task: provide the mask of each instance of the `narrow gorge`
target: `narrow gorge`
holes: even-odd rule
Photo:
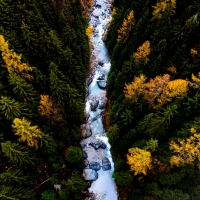
[[[110,60],[108,52],[103,40],[104,35],[106,31],[107,24],[111,19],[111,0],[95,0],[90,13],[89,20],[89,26],[93,28],[93,34],[90,38],[91,56],[91,67],[90,74],[86,80],[87,92],[85,110],[86,117],[87,119],[87,123],[81,126],[82,132],[82,137],[84,138],[81,142],[83,152],[85,168],[83,172],[83,176],[86,181],[91,181],[92,183],[89,189],[89,195],[90,199],[109,200],[117,200],[117,192],[115,182],[112,176],[114,169],[114,165],[110,151],[110,145],[103,126],[102,119],[102,114],[106,111],[104,111],[107,100],[106,95],[106,82],[109,70],[110,70]]]

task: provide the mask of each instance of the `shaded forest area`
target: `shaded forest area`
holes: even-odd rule
[[[87,184],[81,177],[83,168],[82,159],[82,152],[80,146],[81,135],[80,124],[83,123],[84,115],[85,78],[89,60],[89,46],[88,38],[85,34],[86,27],[88,26],[81,4],[79,0],[58,0],[54,1],[44,0],[1,0],[0,5],[0,64],[1,68],[0,79],[0,142],[1,146],[0,151],[0,199],[35,199],[50,200],[83,199],[83,193],[87,188]]]
[[[200,2],[196,0],[135,0],[131,1],[123,0],[113,0],[112,19],[105,40],[111,56],[111,69],[107,82],[109,102],[108,107],[109,114],[106,118],[106,123],[111,150],[115,164],[115,171],[113,175],[118,186],[119,199],[136,200],[174,200],[195,200],[200,199],[200,90]]]

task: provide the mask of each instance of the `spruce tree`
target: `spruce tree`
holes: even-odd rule
[[[11,170],[9,171],[8,169],[7,171],[0,174],[0,178],[3,183],[7,185],[11,185],[11,186],[15,184],[16,183],[20,185],[23,185],[24,182],[25,184],[28,178],[27,176],[23,176],[25,175],[21,172],[23,171],[17,170],[13,170],[15,171]]]
[[[15,73],[9,73],[9,82],[13,87],[13,91],[20,99],[24,101],[28,101],[35,102],[37,100],[39,100],[39,97],[37,92],[33,87],[31,84],[27,83],[25,79],[22,78]]]
[[[25,164],[26,165],[33,165],[34,163],[34,159],[32,155],[31,154],[30,150],[26,147],[16,143],[12,143],[9,141],[4,142],[6,143],[1,143],[2,151],[10,160],[11,161],[18,166],[21,167]]]
[[[4,97],[2,96],[0,100],[0,110],[3,115],[5,115],[5,118],[9,120],[13,120],[16,117],[20,117],[21,115],[21,110],[22,108],[19,102],[15,101],[15,99],[11,99],[8,97]]]
[[[31,190],[20,188],[15,188],[11,186],[7,186],[3,185],[0,188],[0,199],[5,200],[17,200],[26,199],[24,200],[31,199],[33,195],[33,194]]]

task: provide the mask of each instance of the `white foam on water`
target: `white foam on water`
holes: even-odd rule
[[[92,13],[90,22],[90,26],[94,27],[94,32],[98,34],[94,38],[93,35],[90,39],[92,42],[94,49],[92,50],[92,54],[95,55],[95,60],[98,64],[99,61],[103,62],[103,66],[94,66],[96,67],[93,79],[91,83],[88,88],[89,94],[86,100],[85,113],[89,115],[88,124],[89,122],[92,132],[91,137],[82,140],[80,144],[86,144],[86,149],[83,149],[88,153],[88,158],[89,163],[95,161],[102,165],[102,158],[107,157],[111,163],[111,169],[107,171],[103,171],[102,169],[98,171],[98,179],[92,182],[89,192],[93,192],[96,196],[96,200],[117,200],[117,191],[114,179],[112,178],[112,174],[114,171],[114,165],[110,151],[110,145],[106,136],[103,126],[101,112],[104,111],[97,108],[96,111],[90,111],[90,104],[94,99],[99,100],[102,98],[106,98],[106,90],[100,89],[97,84],[97,78],[103,74],[105,75],[105,80],[106,80],[111,66],[108,51],[102,39],[104,34],[107,23],[111,20],[111,12],[110,14],[111,7],[111,0],[94,0],[94,5],[100,4],[102,8],[95,8]],[[93,150],[95,149],[88,144],[94,142],[101,141],[106,144],[107,148],[103,149]],[[100,16],[97,19],[96,16]],[[94,117],[96,119],[93,121]],[[97,26],[94,24],[98,24]]]

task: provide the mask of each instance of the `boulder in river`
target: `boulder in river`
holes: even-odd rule
[[[90,102],[91,107],[91,111],[95,111],[98,106],[99,102],[99,100],[95,100],[97,99],[93,100]]]
[[[97,85],[98,83],[99,88],[104,89],[106,88],[106,81],[104,80],[100,80],[102,81],[97,81]]]
[[[87,181],[94,181],[98,179],[98,174],[95,170],[91,169],[84,169],[83,174],[83,178]]]
[[[105,149],[107,147],[106,144],[100,141],[99,141],[95,143],[92,142],[88,144],[91,146],[96,150],[99,148]]]
[[[107,102],[107,98],[104,98],[100,99],[98,108],[100,109],[104,109],[106,105]]]
[[[89,168],[94,170],[97,171],[101,169],[101,168],[100,164],[96,162],[93,162],[89,164]]]
[[[104,20],[106,18],[106,14],[104,13],[102,13],[100,17]]]
[[[103,66],[104,64],[104,62],[100,61],[98,61],[98,65]]]
[[[84,159],[86,159],[88,156],[86,151],[83,151],[83,155],[82,153]]]
[[[96,79],[98,80],[105,80],[105,75],[103,74]]]
[[[104,109],[105,107],[105,103],[104,102],[100,102],[99,105],[98,109],[99,108],[100,109]]]
[[[104,149],[107,147],[106,144],[100,141],[96,143],[95,144],[95,149],[101,148]]]
[[[101,8],[101,5],[100,4],[96,4],[95,7],[97,8]]]
[[[105,149],[107,148],[107,145],[104,143],[100,143],[102,144],[98,147],[100,148]]]
[[[95,148],[95,143],[92,142],[88,144],[94,148]]]
[[[89,161],[86,159],[82,161],[84,162],[83,163],[86,168],[89,164]]]
[[[105,171],[112,169],[111,168],[111,164],[108,158],[106,157],[105,156],[102,160],[102,170]]]
[[[84,138],[90,137],[92,133],[92,131],[90,125],[82,124],[80,128],[81,128],[81,136]]]

